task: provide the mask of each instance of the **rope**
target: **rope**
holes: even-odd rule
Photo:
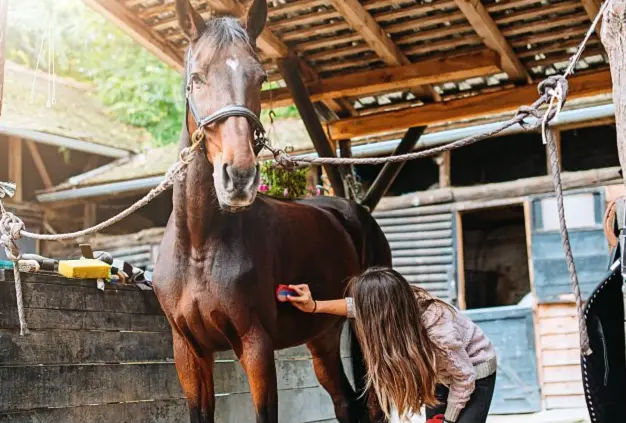
[[[559,105],[564,103],[567,93],[568,85],[566,77],[562,75],[553,75],[540,83],[538,88],[540,96],[532,105],[520,107],[515,115],[492,130],[461,139],[454,142],[426,150],[399,155],[384,157],[361,158],[317,157],[295,156],[288,156],[284,151],[265,146],[273,155],[278,164],[286,167],[290,167],[297,164],[334,165],[374,165],[403,162],[436,155],[441,153],[470,145],[482,140],[493,136],[515,125],[519,125],[528,130],[536,130],[544,119],[551,120],[556,116],[561,107],[549,107],[546,112],[540,111],[541,107],[552,102],[555,97]],[[531,125],[524,120],[530,117],[538,119],[537,123]]]
[[[23,237],[39,240],[58,241],[74,239],[94,233],[113,225],[147,204],[160,194],[168,189],[173,185],[175,180],[183,178],[196,150],[205,137],[203,131],[199,130],[192,135],[193,142],[191,146],[181,150],[178,161],[171,166],[162,182],[145,196],[130,207],[117,215],[95,226],[73,233],[45,235],[28,232],[24,230],[25,226],[22,220],[5,209],[1,199],[7,197],[12,197],[15,192],[15,184],[7,183],[0,183],[0,245],[4,247],[7,258],[13,262],[13,268],[17,308],[21,335],[26,335],[30,333],[27,326],[24,309],[20,269],[25,270],[24,265],[20,266],[21,253],[16,241]]]
[[[584,314],[583,304],[578,277],[576,270],[565,219],[563,194],[562,190],[559,159],[557,149],[557,145],[552,131],[544,124],[543,137],[547,142],[553,183],[556,194],[559,222],[562,241],[566,261],[575,297],[576,306],[577,310],[580,336],[580,346],[581,352],[585,357],[592,353],[590,346]]]

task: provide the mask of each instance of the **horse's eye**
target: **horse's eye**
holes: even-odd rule
[[[199,74],[195,73],[190,74],[190,78],[192,82],[195,86],[202,85],[204,84],[204,81]]]

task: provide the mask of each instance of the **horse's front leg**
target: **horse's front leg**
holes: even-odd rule
[[[250,389],[256,412],[256,423],[278,423],[278,415],[277,380],[274,358],[274,351],[272,341],[267,333],[263,329],[257,328],[252,328],[241,338],[242,344],[242,352],[239,358],[248,378]]]
[[[201,357],[196,353],[182,335],[177,330],[173,330],[173,343],[175,364],[181,385],[187,399],[190,416],[190,423],[214,423],[215,401],[213,375],[213,357],[211,352],[210,357],[205,355]]]

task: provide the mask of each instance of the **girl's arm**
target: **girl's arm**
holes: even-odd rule
[[[346,299],[341,299],[322,301],[318,301],[313,299],[308,285],[305,284],[301,285],[290,285],[289,287],[298,293],[298,296],[287,296],[288,300],[297,308],[302,311],[310,313],[322,313],[343,316],[348,316],[348,307]]]

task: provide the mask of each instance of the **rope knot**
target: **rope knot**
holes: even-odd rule
[[[563,75],[552,75],[547,78],[538,84],[538,91],[541,97],[545,97],[545,101],[549,101],[549,97],[555,95],[559,95],[564,101],[567,96],[568,92],[568,83],[567,78]]]
[[[23,221],[13,214],[4,210],[2,215],[0,218],[0,243],[5,249],[7,257],[11,260],[15,261],[21,259],[21,253],[19,248],[15,241],[21,238],[21,231],[25,229]]]

